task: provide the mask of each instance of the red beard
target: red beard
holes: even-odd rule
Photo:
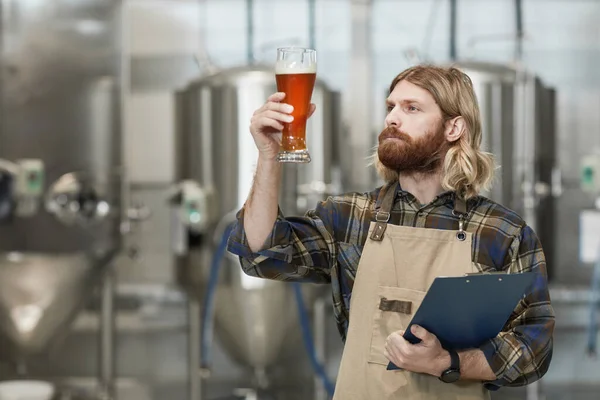
[[[407,134],[391,126],[384,129],[379,136],[378,156],[380,161],[384,166],[397,172],[429,174],[436,172],[440,168],[448,148],[448,143],[445,138],[443,124],[434,132],[429,132],[418,139],[414,139]],[[400,140],[385,140],[389,138],[395,138]]]

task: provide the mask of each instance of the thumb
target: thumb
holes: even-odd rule
[[[312,104],[311,102],[309,111],[307,119],[308,118],[310,118],[314,113],[316,109],[316,106],[313,102]]]
[[[418,325],[412,325],[411,330],[414,336],[420,339],[424,345],[429,345],[435,338],[435,336],[424,328]]]

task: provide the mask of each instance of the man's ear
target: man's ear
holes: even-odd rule
[[[450,142],[454,142],[460,139],[464,135],[466,135],[466,124],[463,117],[459,116],[446,122],[445,131],[445,135],[446,139]]]

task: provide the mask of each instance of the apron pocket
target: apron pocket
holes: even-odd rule
[[[399,330],[403,330],[407,327],[416,311],[420,305],[426,293],[422,291],[395,287],[383,286],[378,286],[377,293],[377,302],[373,319],[372,330],[372,335],[368,362],[387,366],[389,361],[384,355],[385,343],[387,338],[390,334]]]

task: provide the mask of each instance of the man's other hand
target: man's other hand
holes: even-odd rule
[[[443,349],[437,337],[422,327],[413,324],[410,331],[422,341],[416,344],[412,344],[403,338],[404,331],[400,331],[394,332],[387,337],[385,346],[384,355],[399,368],[418,373],[424,373],[439,377],[446,369],[450,367],[451,361],[449,353]]]

